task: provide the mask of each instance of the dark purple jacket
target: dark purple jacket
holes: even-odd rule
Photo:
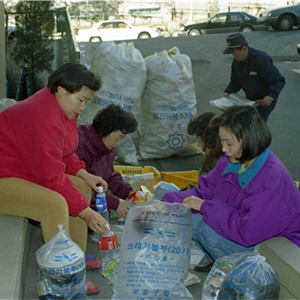
[[[300,248],[300,193],[295,184],[291,176],[281,161],[268,149],[257,158],[247,171],[242,174],[238,174],[239,164],[235,164],[230,163],[226,155],[222,156],[215,168],[205,176],[200,177],[199,182],[199,188],[195,188],[180,192],[168,192],[161,201],[182,203],[183,199],[193,195],[205,200],[201,208],[201,213],[205,222],[209,226],[222,236],[230,240],[247,247],[255,245],[270,238],[277,236],[284,236],[295,244]]]
[[[113,166],[116,155],[115,150],[108,150],[104,144],[100,136],[94,131],[94,127],[91,125],[82,125],[78,127],[78,148],[76,152],[80,159],[85,162],[87,171],[92,174],[100,176],[108,183],[108,189],[106,192],[107,205],[109,209],[117,210],[119,203],[119,198],[126,199],[133,190],[129,184],[123,180],[119,172],[114,171],[114,167]],[[93,190],[90,207],[96,210],[95,197],[96,199],[96,194]]]

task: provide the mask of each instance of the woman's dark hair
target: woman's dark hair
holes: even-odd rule
[[[100,76],[87,69],[86,67],[80,64],[66,63],[61,67],[51,74],[48,78],[48,86],[53,94],[57,92],[59,86],[63,87],[70,93],[74,93],[80,91],[83,85],[87,86],[89,88],[94,91],[100,90],[101,85],[101,81]]]
[[[187,130],[188,134],[192,135],[196,134],[195,135],[202,137],[203,134],[209,125],[211,119],[217,114],[213,112],[206,112],[195,116],[189,121]]]
[[[137,128],[138,124],[132,113],[126,111],[118,105],[111,104],[107,107],[99,111],[95,116],[93,120],[93,126],[96,132],[100,137],[104,137],[115,131],[119,130],[124,134],[128,134],[134,132]]]
[[[209,125],[210,122],[212,118],[216,116],[216,112],[205,112],[192,118],[189,123],[188,126],[187,130],[188,134],[193,135],[193,134],[199,136],[204,143],[205,144],[205,148],[213,149],[217,147],[218,137],[218,135],[217,130],[212,129]]]
[[[216,165],[218,161],[223,154],[221,146],[219,142],[218,133],[217,129],[211,128],[209,124],[212,118],[216,116],[216,112],[206,112],[192,118],[189,122],[187,132],[191,135],[193,134],[199,136],[204,143],[204,151],[211,150],[204,157],[201,164],[198,175],[200,177],[205,174],[211,171]]]
[[[239,160],[243,162],[250,160],[256,157],[266,150],[266,148],[270,145],[272,138],[271,133],[267,125],[260,115],[257,109],[250,106],[234,106],[226,110],[221,114],[215,117],[211,120],[210,125],[213,129],[217,129],[221,126],[228,126],[229,128],[239,141],[242,140],[242,154]]]

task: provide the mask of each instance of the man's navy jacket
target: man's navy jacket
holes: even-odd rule
[[[242,88],[249,100],[257,100],[262,99],[266,96],[271,96],[275,100],[277,100],[278,96],[285,84],[285,79],[274,65],[271,57],[265,52],[249,47],[249,52],[246,61],[240,62],[234,59],[232,63],[231,82],[224,91],[229,94],[238,92]]]

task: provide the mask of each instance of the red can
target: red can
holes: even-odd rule
[[[99,240],[99,249],[102,250],[113,250],[119,247],[119,241],[116,235],[112,231],[108,231],[102,235]]]

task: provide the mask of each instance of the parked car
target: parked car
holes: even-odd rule
[[[134,26],[123,20],[112,20],[108,21],[99,22],[89,29],[83,29],[78,31],[76,38],[77,42],[88,42],[109,41],[122,40],[135,39],[139,39],[152,38],[161,36],[161,32],[159,29],[147,27],[140,27]]]
[[[299,26],[300,24],[300,4],[296,4],[298,5],[287,6],[278,8],[271,10],[264,11],[259,14],[258,21],[260,24],[269,25],[275,30],[279,30],[283,31],[292,30],[294,26]]]
[[[246,32],[260,30],[264,30],[268,29],[268,26],[262,25],[257,22],[257,18],[254,16],[244,12],[226,12],[224,13],[219,13],[215,15],[206,21],[200,23],[188,24],[180,28],[178,35],[180,36],[189,35],[197,35],[206,34],[217,33],[238,32],[236,31]]]

